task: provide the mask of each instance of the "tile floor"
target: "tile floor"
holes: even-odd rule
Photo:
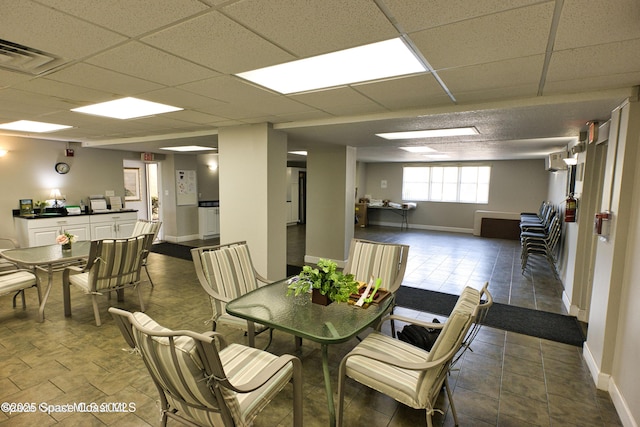
[[[72,291],[73,318],[64,318],[58,272],[42,325],[35,322],[37,301],[34,290],[28,291],[27,310],[12,309],[10,296],[0,298],[0,402],[37,404],[35,413],[0,413],[1,426],[100,426],[104,425],[133,426],[159,425],[156,402],[157,394],[139,358],[123,350],[124,342],[107,312],[109,301],[105,296],[100,303],[104,326],[95,327],[90,298]],[[451,384],[461,426],[615,426],[621,424],[607,393],[595,389],[579,348],[485,327],[451,376]],[[466,285],[479,286],[489,279],[492,292],[498,302],[562,313],[561,286],[548,272],[544,262],[536,262],[526,275],[521,275],[518,242],[474,237],[467,235],[413,230],[400,233],[396,229],[372,227],[356,230],[357,237],[383,241],[402,241],[411,245],[408,268],[405,278],[405,285],[455,293]],[[209,327],[202,322],[209,317],[209,304],[197,281],[191,262],[152,253],[148,261],[155,288],[146,282],[142,285],[147,313],[165,326],[203,331]],[[412,409],[348,380],[346,426],[407,426],[424,425],[424,412]],[[328,419],[321,367],[320,347],[306,341],[300,356],[304,364],[305,426],[327,426]],[[255,426],[291,426],[290,390],[279,395],[257,418]],[[80,402],[112,403],[121,402],[135,405],[135,411],[94,413],[45,411]],[[278,354],[294,351],[294,339],[276,330],[271,350]],[[340,358],[358,343],[355,339],[329,349],[335,378]],[[445,397],[441,404],[446,414],[435,414],[435,425],[452,426],[453,422]],[[135,311],[139,307],[134,292],[128,290],[122,308]],[[238,331],[221,328],[230,341],[244,342],[245,338]],[[430,319],[432,315],[399,308],[401,314]],[[290,251],[289,262],[301,259],[301,254]],[[290,236],[303,231],[303,227],[289,227]]]

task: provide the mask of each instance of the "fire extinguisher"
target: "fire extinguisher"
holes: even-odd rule
[[[572,194],[570,194],[565,201],[566,206],[565,209],[565,217],[564,221],[568,223],[571,222],[575,222],[576,215],[577,203],[576,199],[574,198]]]

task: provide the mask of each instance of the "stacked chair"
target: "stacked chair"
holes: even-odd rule
[[[555,277],[557,278],[556,261],[555,252],[561,233],[561,222],[556,208],[550,202],[543,202],[538,213],[522,213],[520,222],[521,256],[522,273],[524,273],[527,267],[530,255],[538,255],[544,257],[550,266]]]

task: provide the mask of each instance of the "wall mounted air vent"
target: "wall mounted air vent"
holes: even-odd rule
[[[0,68],[12,71],[33,75],[39,75],[51,70],[63,64],[64,60],[58,56],[15,43],[0,39]]]
[[[567,157],[567,153],[563,151],[559,152],[550,153],[545,160],[545,169],[552,172],[560,170],[567,170],[567,164],[563,161]]]

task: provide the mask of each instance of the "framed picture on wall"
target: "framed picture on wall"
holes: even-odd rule
[[[124,168],[124,177],[125,199],[127,201],[137,201],[141,200],[140,183],[140,168]]]

